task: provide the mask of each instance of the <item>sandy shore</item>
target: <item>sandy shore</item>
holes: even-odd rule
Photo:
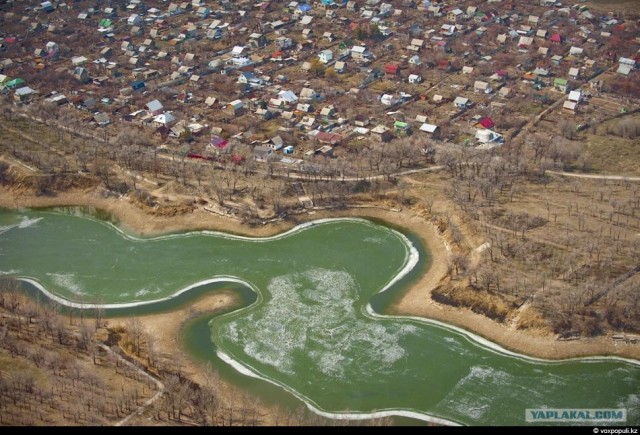
[[[552,359],[599,355],[612,355],[640,360],[640,345],[618,343],[606,337],[568,341],[557,341],[552,335],[542,335],[536,332],[515,330],[468,310],[441,305],[431,300],[430,293],[446,273],[446,250],[444,241],[431,223],[410,210],[397,212],[380,208],[358,208],[338,211],[317,211],[295,217],[301,221],[327,217],[354,216],[384,220],[416,234],[432,253],[433,261],[427,273],[409,289],[391,310],[392,314],[401,314],[431,318],[461,327],[513,351],[536,357]],[[214,214],[199,208],[188,214],[168,217],[150,216],[126,199],[101,198],[91,191],[85,192],[64,193],[54,197],[35,197],[31,195],[17,195],[10,191],[0,188],[0,207],[9,208],[83,205],[102,209],[112,214],[124,225],[142,234],[149,235],[188,230],[208,229],[246,235],[263,236],[276,234],[291,228],[295,223],[282,221],[258,227],[246,226],[237,221]],[[148,327],[163,332],[158,338],[162,347],[166,349],[175,349],[181,325],[186,317],[183,309],[175,312],[141,318]],[[197,302],[191,310],[205,311],[214,310],[224,303],[231,303],[232,298],[226,297],[216,301],[205,298]],[[156,327],[161,322],[162,328]]]

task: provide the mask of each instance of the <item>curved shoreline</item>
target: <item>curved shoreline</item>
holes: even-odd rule
[[[552,360],[587,357],[614,357],[640,360],[640,346],[615,342],[605,337],[564,342],[557,341],[552,336],[511,329],[466,309],[439,305],[431,299],[430,293],[446,273],[446,247],[444,239],[439,236],[432,224],[421,217],[406,211],[398,212],[374,207],[342,210],[318,211],[297,217],[300,222],[334,217],[354,217],[378,219],[396,227],[407,229],[419,237],[432,254],[433,260],[427,272],[412,285],[394,306],[389,314],[393,315],[431,319],[466,331],[509,351],[529,357]],[[268,237],[284,233],[297,225],[293,223],[281,221],[260,227],[250,227],[199,209],[184,215],[167,217],[151,216],[127,200],[99,197],[93,192],[65,193],[52,197],[18,196],[0,187],[0,207],[11,209],[42,207],[85,206],[103,210],[115,216],[122,225],[146,236],[157,236],[179,231],[201,231],[230,232],[239,236]]]

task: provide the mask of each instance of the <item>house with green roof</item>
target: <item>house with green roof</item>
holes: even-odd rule
[[[5,87],[9,89],[13,89],[25,84],[27,82],[21,78],[17,78],[10,80],[5,83],[4,86]]]
[[[554,89],[555,89],[566,94],[569,90],[568,80],[567,79],[559,78],[555,78],[554,81]]]

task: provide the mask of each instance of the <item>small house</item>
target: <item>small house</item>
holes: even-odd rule
[[[240,100],[235,100],[227,104],[227,111],[235,116],[237,116],[241,115],[244,111],[244,103]]]
[[[461,110],[465,110],[471,106],[471,102],[468,98],[462,97],[458,96],[460,97],[456,97],[453,103],[455,107]]]
[[[399,120],[394,122],[394,130],[396,134],[403,135],[408,135],[410,132],[411,128],[409,123],[403,121],[399,121]]]
[[[420,39],[414,39],[416,38],[412,39],[410,44],[411,45],[407,46],[407,50],[418,52],[419,51],[423,48],[424,44],[424,40]]]
[[[281,150],[284,146],[284,142],[282,138],[278,135],[264,142],[263,143],[267,146],[275,151],[277,151]]]
[[[457,8],[447,13],[447,19],[452,22],[456,23],[462,20],[463,16],[464,16],[464,12],[458,8]]]
[[[315,150],[315,154],[317,155],[321,155],[325,157],[332,157],[333,155],[333,147],[329,145],[323,145],[323,146]],[[321,132],[317,135],[319,135],[325,132]]]
[[[522,49],[526,49],[530,48],[533,44],[534,42],[533,37],[525,36],[521,36],[518,43],[518,48]]]
[[[71,58],[71,60],[73,67],[75,67],[83,65],[88,62],[88,59],[86,57],[82,56],[76,56]]]
[[[474,83],[474,92],[478,93],[481,92],[486,94],[490,94],[492,91],[492,89],[489,83],[483,81],[477,80]]]
[[[127,20],[127,24],[131,26],[141,26],[143,23],[142,18],[137,14],[132,14]]]
[[[323,107],[320,112],[320,116],[324,117],[325,119],[329,119],[335,115],[335,109],[333,105],[328,105],[330,106]]]
[[[276,47],[282,50],[285,50],[293,46],[293,39],[282,36],[279,36],[281,37],[276,38],[274,42]]]
[[[397,77],[399,74],[400,70],[399,65],[392,63],[390,63],[385,65],[384,69],[385,71],[385,75],[387,78],[392,77]]]
[[[503,87],[498,91],[498,95],[501,97],[499,98],[510,98],[511,96],[511,88]]]
[[[414,65],[420,65],[423,63],[418,55],[413,55],[415,56],[410,57],[408,61],[409,64]]]
[[[310,88],[303,88],[300,93],[300,99],[305,100],[314,100],[318,98],[319,96],[316,92],[316,91]]]
[[[570,49],[569,54],[573,56],[582,56],[583,52],[584,52],[583,48],[579,47],[572,46]]]
[[[437,68],[440,70],[448,72],[451,68],[451,63],[446,59],[442,59],[438,61]]]
[[[632,67],[628,65],[624,64],[619,64],[618,68],[615,72],[624,76],[628,76],[631,72],[632,71]]]
[[[362,46],[353,46],[351,49],[351,57],[356,60],[363,61],[368,59],[371,54],[369,50],[366,47]]]
[[[438,126],[424,122],[420,127],[419,130],[429,135],[434,139],[438,139],[440,135],[440,129]]]
[[[298,128],[304,129],[308,131],[313,130],[317,125],[316,118],[312,116],[305,115],[298,124],[297,123]]]
[[[314,110],[313,106],[311,104],[305,103],[298,103],[296,107],[296,110],[300,112],[305,113],[313,112]]]
[[[408,82],[411,84],[418,84],[422,82],[422,77],[416,74],[410,74],[408,78]]]
[[[320,61],[321,62],[326,64],[332,61],[333,59],[333,53],[332,51],[327,49],[320,52],[318,56]]]
[[[32,97],[36,94],[35,90],[27,86],[26,86],[16,89],[16,90],[14,94],[14,100],[21,103],[25,103],[30,101]]]
[[[380,141],[382,142],[386,142],[390,141],[393,137],[393,134],[391,130],[387,127],[383,125],[378,125],[371,130],[372,135]]]
[[[566,93],[569,91],[568,81],[567,79],[559,78],[555,78],[554,81],[554,89],[555,89],[561,92]]]
[[[390,94],[383,94],[380,99],[380,101],[383,105],[392,106],[399,103],[400,99]]]
[[[579,103],[583,100],[583,95],[581,91],[580,90],[570,91],[568,98],[568,101]]]
[[[336,146],[340,144],[342,140],[342,136],[336,133],[326,132],[321,131],[316,134],[315,139],[316,140],[321,143],[326,144],[333,146]]]
[[[153,118],[152,123],[157,127],[165,127],[169,128],[175,124],[177,120],[174,115],[170,112],[166,112],[158,115]]]
[[[562,37],[559,33],[554,33],[549,39],[551,42],[557,45],[561,44],[563,42],[563,38]]]
[[[268,42],[264,34],[260,33],[252,33],[249,37],[249,45],[253,47],[258,48],[264,47],[266,46]]]
[[[159,115],[160,114],[164,111],[164,108],[162,104],[159,100],[155,99],[156,100],[151,101],[145,105],[145,109],[151,114],[155,116]]]
[[[141,92],[145,90],[146,86],[144,81],[142,80],[137,80],[131,83],[131,90],[135,92],[135,91],[139,91]]]
[[[486,129],[492,129],[495,127],[495,123],[493,121],[490,117],[483,117],[478,121],[477,126]]]
[[[208,18],[211,12],[211,10],[203,5],[196,10],[196,14],[200,19],[204,19]]]
[[[73,77],[81,83],[87,83],[92,79],[90,79],[88,71],[83,67],[76,67],[73,72]]]
[[[365,127],[369,125],[370,121],[369,117],[363,114],[357,114],[354,119],[354,125],[355,125],[359,127]]]
[[[577,80],[580,76],[580,69],[576,67],[573,67],[569,69],[568,74],[573,80]]]
[[[484,144],[500,144],[504,143],[504,137],[498,133],[488,129],[478,129],[476,132],[475,138],[479,143]]]
[[[92,119],[98,126],[103,127],[110,124],[112,122],[111,121],[107,113],[103,112],[99,112],[94,115]]]
[[[256,161],[265,162],[270,161],[273,157],[273,149],[267,146],[260,145],[256,145],[253,150],[254,158]]]
[[[563,104],[563,110],[567,112],[576,113],[577,111],[577,106],[578,106],[577,102],[565,100]]]

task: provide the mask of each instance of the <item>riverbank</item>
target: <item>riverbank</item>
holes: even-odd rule
[[[607,337],[569,341],[559,341],[552,335],[534,331],[519,331],[493,321],[468,309],[450,307],[436,303],[430,298],[430,292],[441,282],[447,271],[447,253],[445,242],[431,223],[411,210],[395,211],[383,208],[367,207],[342,210],[319,210],[295,216],[295,220],[274,222],[266,225],[251,227],[232,219],[215,214],[198,207],[189,213],[171,216],[152,216],[125,198],[104,198],[91,191],[59,193],[56,197],[24,195],[5,189],[0,189],[0,207],[11,208],[70,206],[88,206],[104,210],[116,217],[122,225],[146,236],[186,230],[214,230],[252,236],[270,236],[284,231],[301,222],[328,217],[361,217],[385,221],[416,234],[432,254],[433,259],[429,271],[417,281],[391,309],[392,314],[408,315],[430,318],[463,328],[510,350],[538,358],[557,359],[601,355],[608,355],[636,359],[640,359],[640,345],[615,342]],[[182,310],[158,315],[140,317],[144,324],[152,328],[161,323],[163,334],[157,338],[163,350],[174,350],[181,326],[185,318]],[[207,311],[209,306],[205,303],[198,310]],[[209,308],[220,309],[218,305]]]

